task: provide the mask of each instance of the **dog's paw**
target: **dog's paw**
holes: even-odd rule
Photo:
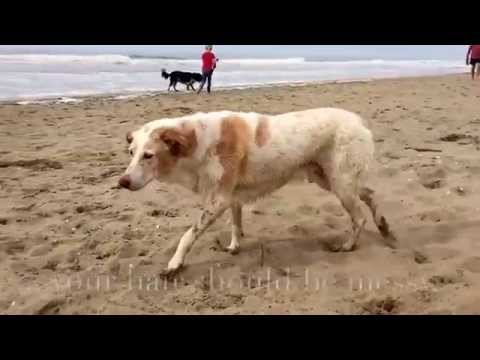
[[[237,255],[240,251],[240,247],[238,246],[234,247],[228,246],[230,247],[227,247],[223,250],[231,254],[232,255]]]
[[[182,266],[181,266],[177,268],[168,268],[163,270],[159,273],[159,277],[168,281],[172,281],[181,270],[182,268]]]
[[[346,240],[348,241],[342,243],[340,242],[331,243],[328,247],[330,251],[335,252],[350,252],[354,250],[355,250],[355,244],[350,241]]]
[[[398,249],[399,245],[398,241],[396,237],[393,233],[389,233],[388,236],[383,237],[383,240],[386,246],[392,249]]]
[[[240,251],[240,247],[237,243],[237,245],[233,245],[231,244],[228,246],[227,247],[222,244],[220,240],[221,239],[216,238],[215,240],[216,248],[214,249],[218,250],[217,249],[221,251],[231,253],[229,254],[235,255],[239,253]]]
[[[170,260],[170,261],[167,266],[167,268],[160,273],[160,277],[164,278],[168,280],[171,280],[182,270],[183,266],[183,262],[175,257]]]

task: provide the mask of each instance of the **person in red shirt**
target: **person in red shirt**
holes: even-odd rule
[[[471,71],[472,81],[475,77],[475,72],[477,79],[480,75],[480,65],[476,65],[480,63],[480,45],[470,45],[468,49],[467,54],[466,61],[467,65],[471,65]]]
[[[214,46],[208,45],[205,47],[205,51],[202,55],[202,72],[203,78],[197,93],[201,92],[206,82],[207,82],[207,90],[209,94],[211,91],[211,86],[212,76],[214,71],[216,67],[216,64],[218,60],[212,50]]]

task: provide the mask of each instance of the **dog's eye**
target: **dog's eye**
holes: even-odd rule
[[[149,153],[144,153],[143,158],[146,159],[151,159],[153,156],[153,154]]]
[[[132,149],[130,149],[129,152],[130,156],[134,156],[132,155],[134,154]]]

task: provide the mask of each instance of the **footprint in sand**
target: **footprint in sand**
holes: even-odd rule
[[[448,285],[453,284],[464,282],[463,273],[464,272],[458,271],[454,273],[453,272],[445,274],[431,276],[427,281],[435,286],[440,287]]]
[[[416,170],[419,177],[420,182],[425,188],[430,189],[436,189],[444,187],[446,183],[447,172],[444,167],[440,166],[441,165],[437,165],[433,168],[423,168]]]
[[[6,254],[11,255],[24,251],[26,246],[23,240],[13,240],[5,237],[1,237],[3,238],[0,238],[0,251],[4,251]]]
[[[437,198],[429,196],[422,195],[420,194],[421,195],[416,195],[414,198],[416,202],[427,205],[437,205]]]
[[[320,212],[320,210],[308,205],[303,205],[299,207],[298,208],[297,210],[300,214],[305,215],[318,215]]]
[[[394,177],[395,176],[399,173],[399,168],[387,167],[386,166],[380,169],[379,169],[378,173],[380,177],[384,176],[390,178]]]
[[[466,166],[466,168],[470,174],[475,175],[479,175],[480,173],[480,166]]]
[[[442,260],[440,261],[451,259],[456,257],[460,255],[459,251],[452,248],[446,247],[434,246],[436,247],[429,246],[428,249],[425,249],[425,252],[430,260],[433,262],[438,260]]]
[[[414,251],[413,258],[414,256],[414,261],[418,264],[422,264],[429,263],[430,261],[428,257],[423,252],[416,250],[418,251]]]
[[[129,214],[122,214],[117,217],[116,215],[116,219],[121,222],[128,222],[128,223],[132,221],[133,219],[133,215]]]
[[[33,257],[46,255],[48,253],[52,250],[52,246],[50,244],[46,244],[44,245],[40,245],[36,246],[31,250],[30,255],[31,256]]]
[[[386,315],[398,313],[403,303],[397,298],[392,297],[388,296],[386,297],[381,297],[379,298],[375,297],[369,300],[359,304],[355,304],[359,307],[359,314],[382,315]]]
[[[345,211],[344,210],[339,204],[332,202],[328,202],[322,206],[322,209],[323,211],[335,216],[340,217],[344,216],[345,215]]]
[[[135,257],[139,255],[140,251],[137,247],[137,246],[129,242],[123,243],[120,247],[118,254],[118,259],[125,259]]]
[[[437,209],[426,210],[418,212],[415,217],[422,222],[431,223],[439,223],[445,221],[451,221],[458,218],[457,213],[448,209],[437,208]]]
[[[305,237],[309,235],[309,231],[304,227],[302,225],[296,224],[288,228],[288,232],[292,234],[292,235]]]
[[[337,216],[333,216],[329,214],[328,214],[323,217],[323,218],[325,225],[329,228],[333,230],[340,230],[346,227],[347,225],[348,224]]]
[[[463,263],[462,267],[467,270],[474,273],[480,273],[480,257],[473,257],[469,258]]]
[[[34,302],[30,307],[28,312],[32,314],[41,315],[51,315],[58,314],[60,311],[62,306],[65,304],[66,300],[61,297],[55,297],[51,294],[49,299],[46,295],[43,298]]]
[[[61,169],[63,168],[62,164],[57,161],[53,161],[48,159],[35,159],[33,160],[28,160],[6,161],[0,161],[0,168],[13,167],[18,167],[31,168],[35,170],[43,171],[53,169]]]

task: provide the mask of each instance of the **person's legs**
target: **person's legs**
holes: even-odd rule
[[[478,67],[480,62],[478,59],[470,59],[471,71],[471,77],[473,81],[476,78],[474,77],[478,77],[479,73]]]
[[[202,80],[201,82],[198,90],[197,93],[200,93],[202,90],[207,80],[207,76],[208,72],[206,71],[202,71]]]
[[[480,76],[480,62],[476,62],[474,68],[475,66],[476,72],[476,78],[479,78]]]
[[[209,94],[211,91],[211,84],[213,72],[213,70],[211,70],[208,72],[207,79],[208,81],[207,90]]]

